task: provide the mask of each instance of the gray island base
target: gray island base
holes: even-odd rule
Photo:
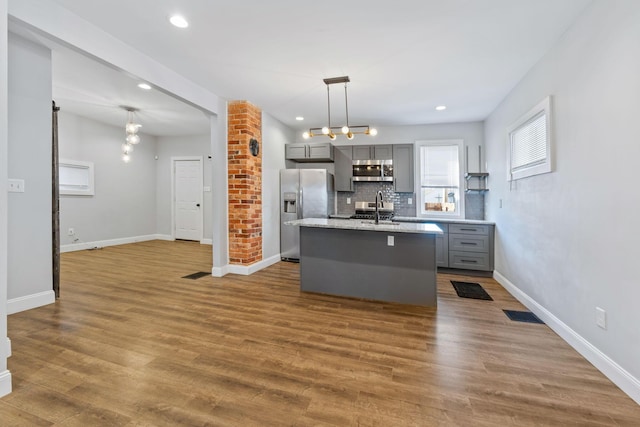
[[[443,232],[432,224],[367,224],[357,220],[305,219],[290,222],[300,226],[300,286],[302,291],[434,307],[437,305],[435,236]]]

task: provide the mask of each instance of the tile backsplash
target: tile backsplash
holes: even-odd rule
[[[380,182],[354,182],[354,192],[337,192],[337,214],[344,215],[353,215],[355,212],[355,202],[359,201],[374,202],[377,191],[382,191],[384,201],[390,201],[394,203],[395,216],[416,217],[416,201],[415,193],[398,193],[394,192],[392,183]],[[484,197],[483,193],[470,192],[465,194],[465,219],[484,220]],[[347,205],[347,198],[351,198],[351,203]],[[407,203],[410,197],[412,200],[412,204]]]

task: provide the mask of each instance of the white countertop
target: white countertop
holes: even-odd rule
[[[311,218],[302,219],[285,222],[285,225],[291,225],[320,228],[326,228],[385,232],[413,233],[426,234],[443,234],[442,230],[437,226],[433,224],[417,223],[405,223],[386,221],[381,221],[377,225],[371,220],[343,219]]]
[[[477,225],[495,225],[495,223],[490,221],[480,220],[459,219],[443,218],[434,218],[412,217],[404,217],[396,216],[392,219],[395,221],[416,223],[437,222],[450,224],[448,223],[472,224]]]

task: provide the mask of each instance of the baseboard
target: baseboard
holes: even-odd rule
[[[8,315],[28,310],[50,304],[55,302],[55,294],[53,290],[47,291],[21,297],[10,299],[7,302],[7,313]]]
[[[220,267],[213,267],[212,270],[212,276],[215,277],[222,277],[229,273],[227,264],[226,266]]]
[[[174,237],[170,235],[160,234],[155,234],[155,240],[174,241],[175,241],[175,239]]]
[[[154,234],[150,235],[136,236],[124,238],[105,240],[72,244],[62,245],[60,249],[61,253],[84,250],[133,243],[154,240],[174,240],[170,235]]]
[[[201,244],[212,245],[213,243],[212,239],[204,239],[200,240],[200,242]]]
[[[247,266],[230,264],[221,268],[216,269],[215,267],[212,271],[212,274],[216,277],[222,277],[223,275],[228,273],[242,275],[250,275],[254,273],[270,266],[282,260],[280,254],[278,254]],[[216,274],[221,274],[219,276]],[[220,273],[224,272],[224,274]]]
[[[640,405],[640,380],[636,378],[601,351],[576,332],[528,295],[521,290],[512,283],[504,276],[497,271],[494,271],[494,279],[498,282],[513,296],[546,323],[549,327],[591,363],[615,384],[635,401]]]
[[[2,372],[0,372],[0,397],[6,396],[6,395],[10,394],[12,390],[11,375],[10,371],[6,370]]]

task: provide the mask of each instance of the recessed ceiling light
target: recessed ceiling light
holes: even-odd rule
[[[440,105],[435,108],[438,111],[442,111],[446,109],[447,107],[443,105]]]
[[[180,15],[172,15],[169,20],[170,20],[171,24],[179,28],[187,28],[189,25],[188,21],[182,16]]]
[[[296,119],[298,121],[303,121],[304,119],[305,118],[301,116],[297,116]]]
[[[145,83],[141,83],[137,85],[139,86],[138,87],[145,90],[150,90],[151,88],[151,86],[149,84]]]

